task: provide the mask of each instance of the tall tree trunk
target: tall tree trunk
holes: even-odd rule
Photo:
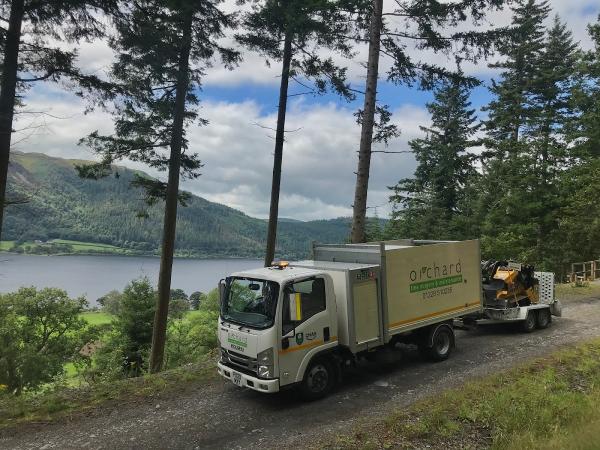
[[[353,219],[351,235],[351,243],[357,243],[366,242],[366,221],[367,201],[371,156],[372,141],[376,104],[379,60],[382,20],[382,12],[383,0],[373,0],[373,9],[370,26],[370,35],[366,87],[363,111],[357,175],[353,208]]]
[[[290,68],[292,56],[292,37],[290,33],[286,33],[285,37],[280,88],[278,112],[274,157],[269,220],[268,225],[268,231],[264,264],[266,268],[271,265],[274,258],[277,233],[278,212],[281,176],[283,147],[285,138],[285,126],[288,90]]]
[[[179,54],[178,73],[170,151],[169,170],[164,217],[161,257],[158,286],[158,296],[153,328],[152,343],[150,362],[150,372],[155,373],[161,370],[163,361],[166,336],[167,321],[170,297],[172,269],[175,241],[180,172],[186,97],[189,86],[189,61],[192,39],[192,25],[193,15],[189,14],[185,20],[183,32],[183,44]]]
[[[17,78],[19,47],[21,35],[21,29],[24,12],[24,0],[12,0],[8,29],[5,42],[0,90],[0,239],[1,241],[4,208],[6,205],[6,190],[12,131],[14,112]]]

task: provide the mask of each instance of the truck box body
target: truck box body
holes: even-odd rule
[[[398,241],[374,244],[338,245],[317,245],[313,247],[314,260],[295,262],[294,266],[320,270],[329,274],[334,283],[338,313],[338,338],[340,344],[346,346],[354,353],[380,346],[390,341],[394,335],[481,310],[481,279],[479,241],[474,240],[457,242],[436,242]]]

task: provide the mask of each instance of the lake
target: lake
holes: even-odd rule
[[[57,287],[65,290],[73,297],[85,295],[91,306],[96,305],[96,300],[113,289],[121,291],[129,281],[146,275],[153,283],[157,284],[159,268],[159,259],[150,257],[98,256],[46,256],[0,253],[0,293],[12,292],[23,286],[48,287]],[[233,272],[262,266],[263,260],[233,259],[175,259],[173,269],[172,288],[181,288],[189,295],[195,291],[207,292],[216,287],[220,279]]]

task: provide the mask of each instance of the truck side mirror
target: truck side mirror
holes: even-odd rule
[[[218,288],[219,294],[219,301],[220,305],[222,305],[224,300],[225,290],[225,283],[223,279],[222,278],[219,282]]]

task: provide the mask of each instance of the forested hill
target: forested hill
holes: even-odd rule
[[[108,244],[138,252],[155,254],[158,250],[162,223],[162,204],[149,208],[143,203],[141,190],[129,186],[135,171],[123,168],[118,168],[118,175],[97,181],[80,179],[74,169],[76,161],[50,157],[44,154],[11,152],[11,164],[9,174],[9,192],[11,198],[25,199],[26,203],[12,205],[7,208],[3,233],[3,240],[27,241],[61,239]],[[177,236],[177,254],[184,256],[213,257],[262,257],[267,224],[265,220],[250,217],[237,210],[193,196],[186,207],[179,208]],[[349,234],[350,218],[306,222],[291,220],[280,220],[277,255],[281,257],[296,258],[308,256],[311,240],[332,243],[344,242]],[[139,217],[142,210],[148,213],[146,218]]]

